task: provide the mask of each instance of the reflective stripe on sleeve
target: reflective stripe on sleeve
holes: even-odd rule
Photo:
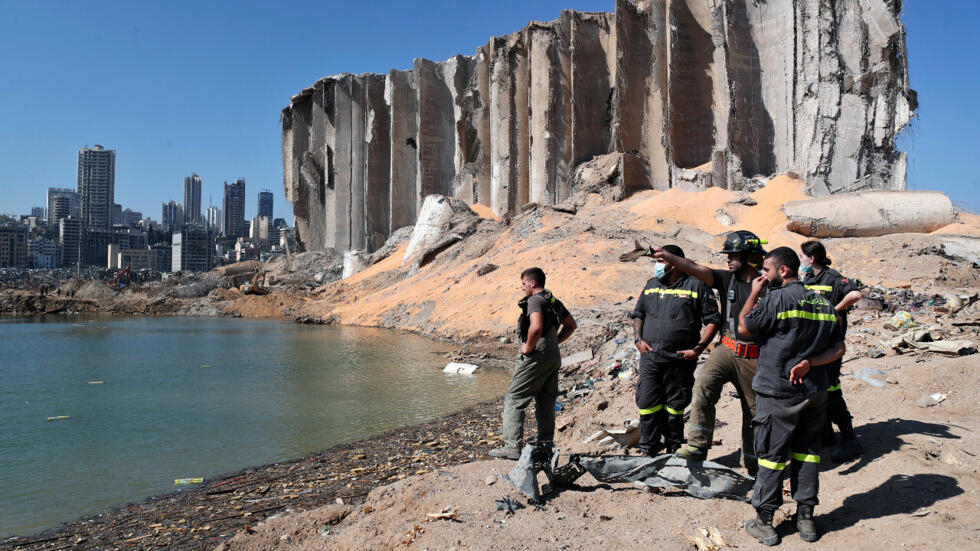
[[[779,463],[760,458],[758,460],[758,464],[760,467],[764,467],[771,470],[781,471],[785,469],[786,463],[780,461]]]
[[[819,291],[824,291],[829,292],[833,290],[833,286],[823,285],[805,285],[806,290]]]
[[[693,430],[707,434],[713,434],[713,430],[703,426],[690,423],[687,425],[689,429]]]
[[[665,407],[662,405],[658,405],[651,408],[645,408],[647,409],[639,408],[639,415],[647,415],[655,413],[663,409]]]
[[[684,412],[682,408],[682,410],[677,410],[673,409],[669,406],[665,406],[666,409],[669,414],[674,415],[683,415]]]
[[[788,310],[790,311],[779,312],[777,315],[777,319],[782,319],[799,318],[817,321],[822,321],[837,322],[837,317],[835,314],[823,313],[819,313],[800,310]]]
[[[793,452],[792,455],[792,459],[795,461],[800,461],[814,463],[820,463],[820,456],[818,455],[806,454]]]
[[[837,384],[832,386],[828,387],[828,392],[840,391],[841,387],[841,383],[839,381]]]
[[[665,295],[688,296],[695,299],[699,297],[698,291],[678,289],[652,288],[644,290],[644,295],[657,293],[662,296]]]

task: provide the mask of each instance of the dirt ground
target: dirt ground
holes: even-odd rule
[[[401,265],[408,232],[403,232],[362,272],[341,281],[336,256],[310,253],[271,266],[272,294],[246,297],[219,276],[112,295],[91,287],[73,297],[41,298],[20,290],[0,292],[0,312],[90,311],[245,316],[384,327],[414,331],[457,344],[453,358],[492,367],[512,362],[520,271],[538,265],[548,273],[548,287],[569,306],[581,329],[562,347],[565,355],[584,351],[594,359],[564,369],[556,441],[563,453],[625,453],[586,439],[600,429],[619,429],[637,416],[633,398],[636,359],[627,316],[653,268],[649,258],[622,264],[618,256],[641,245],[676,243],[696,261],[722,268],[719,242],[727,229],[750,228],[774,245],[798,246],[805,238],[786,230],[781,204],[802,197],[802,181],[782,175],[751,195],[713,189],[697,193],[645,191],[617,203],[595,193],[576,197],[572,208],[531,207],[503,221],[480,209],[457,220],[463,237],[422,266]],[[313,467],[267,466],[246,484],[224,476],[170,504],[162,497],[138,506],[152,509],[123,510],[70,524],[67,528],[32,538],[0,542],[0,547],[43,549],[87,548],[272,549],[567,549],[668,547],[693,550],[700,530],[717,530],[726,546],[759,548],[740,526],[753,512],[745,503],[720,500],[702,501],[677,492],[651,492],[629,485],[598,484],[586,474],[578,488],[551,495],[543,509],[527,506],[511,515],[496,510],[494,500],[509,497],[526,504],[520,493],[497,475],[510,469],[510,462],[484,459],[485,451],[499,442],[499,401],[466,418],[459,415],[442,420],[441,428],[385,435],[363,443],[337,463],[303,459]],[[905,333],[884,327],[894,310],[908,310],[933,339],[956,339],[980,346],[980,303],[957,310],[956,302],[980,292],[978,266],[943,249],[944,238],[980,236],[980,217],[963,213],[957,222],[934,233],[824,240],[836,269],[863,283],[868,302],[851,315],[843,388],[866,453],[845,466],[824,462],[818,516],[821,549],[919,549],[980,547],[978,396],[978,355],[946,356],[888,342]],[[721,400],[712,459],[737,468],[741,415],[737,399],[728,394]],[[777,517],[786,549],[805,548],[789,518],[795,507],[787,503]],[[937,406],[921,407],[916,402],[934,392],[947,396]],[[405,453],[393,453],[391,445],[405,445]],[[235,489],[228,493],[208,493],[219,487]],[[877,387],[855,374],[881,381]]]

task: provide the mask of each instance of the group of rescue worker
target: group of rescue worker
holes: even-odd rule
[[[830,456],[834,462],[850,461],[862,453],[841,390],[840,375],[847,310],[862,297],[858,285],[833,269],[822,242],[805,241],[799,254],[786,246],[765,251],[766,242],[752,232],[741,230],[728,233],[721,251],[727,258],[727,270],[709,268],[686,258],[683,250],[674,244],[650,248],[647,254],[655,259],[654,275],[645,285],[632,312],[635,346],[640,354],[635,400],[639,410],[640,452],[651,457],[666,453],[690,461],[706,461],[713,442],[717,403],[727,382],[734,386],[742,408],[741,450],[743,467],[755,478],[752,500],[757,515],[745,523],[746,532],[766,545],[777,545],[780,539],[772,524],[774,512],[782,505],[782,481],[788,470],[793,498],[797,503],[796,524],[802,540],[815,542],[819,536],[812,514],[817,501],[820,450],[838,444]],[[576,330],[576,322],[565,306],[545,288],[546,275],[540,268],[531,268],[521,273],[520,355],[503,404],[503,447],[490,451],[493,457],[519,459],[523,440],[524,409],[534,401],[539,441],[553,441],[560,360],[559,346]],[[699,357],[707,350],[717,333],[721,337],[695,377]],[[690,405],[689,414],[685,433],[685,411]],[[831,425],[837,425],[840,435],[836,438]]]

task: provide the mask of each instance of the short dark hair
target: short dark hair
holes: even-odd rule
[[[795,277],[798,273],[800,262],[799,257],[795,251],[788,247],[783,246],[774,249],[767,254],[764,258],[772,259],[777,270],[779,266],[786,266],[790,271],[790,275]]]
[[[671,244],[663,246],[663,250],[664,250],[676,256],[683,258],[686,256],[683,251],[680,247],[676,245]]]
[[[531,279],[536,287],[545,287],[546,277],[542,269],[537,267],[533,267],[523,271],[521,274],[521,279],[527,278]]]
[[[801,250],[805,255],[813,258],[815,263],[826,268],[831,265],[831,259],[827,255],[826,250],[823,244],[816,240],[805,241],[801,246]]]

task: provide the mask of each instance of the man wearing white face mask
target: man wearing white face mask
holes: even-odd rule
[[[669,454],[675,451],[683,444],[684,430],[684,410],[690,403],[697,358],[710,342],[721,319],[713,293],[704,283],[658,261],[655,266],[655,277],[648,281],[632,313],[635,336],[634,343],[641,354],[636,401],[640,416],[641,439],[638,446],[646,455],[655,456],[665,449]],[[668,245],[663,249],[682,259],[684,252],[676,245]]]

